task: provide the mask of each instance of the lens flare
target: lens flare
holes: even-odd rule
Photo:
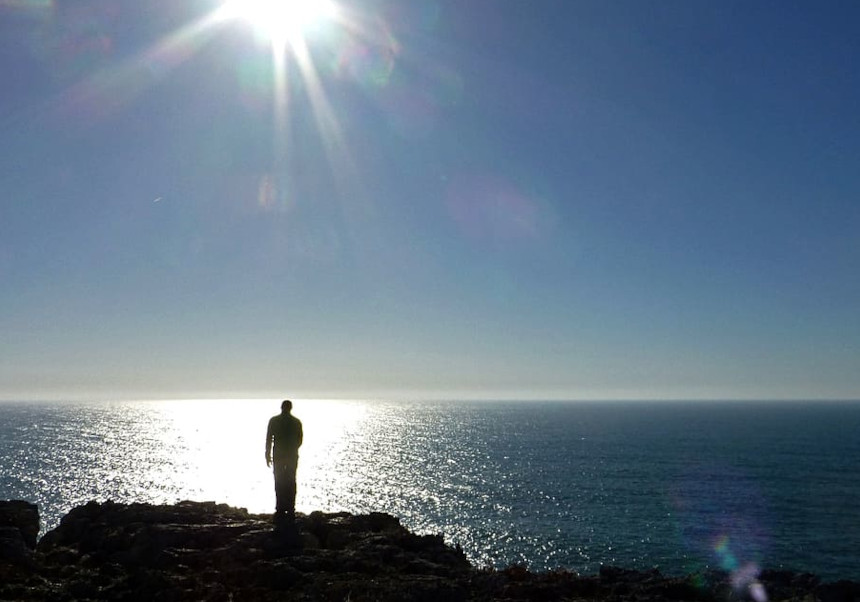
[[[337,42],[337,54],[334,63],[334,74],[337,78],[350,81],[370,93],[386,88],[390,82],[401,50],[401,46],[389,29],[382,22],[375,25],[372,35],[352,36],[344,36]]]
[[[447,199],[448,210],[453,220],[469,238],[494,242],[506,242],[533,239],[540,235],[542,220],[539,204],[519,187],[504,177],[491,175],[467,175],[456,178],[449,183]]]
[[[679,522],[680,531],[686,545],[694,551],[714,560],[719,567],[729,573],[733,589],[740,593],[745,592],[757,602],[767,602],[767,592],[758,579],[761,570],[757,561],[763,554],[767,538],[760,524],[764,515],[765,502],[746,478],[734,471],[719,467],[701,467],[694,470],[677,484],[672,493],[673,502]]]

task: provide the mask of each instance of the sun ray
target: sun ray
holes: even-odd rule
[[[316,126],[319,131],[330,165],[334,165],[338,161],[346,160],[351,167],[351,156],[347,145],[344,140],[340,125],[328,99],[317,70],[310,56],[307,46],[304,42],[295,48],[295,55],[300,74],[306,85]],[[341,168],[346,167],[340,164]]]
[[[286,53],[274,46],[272,50],[273,72],[273,145],[274,161],[277,167],[283,168],[287,161],[287,142],[289,134],[289,92],[288,83],[288,63]]]
[[[290,129],[292,97],[296,92],[290,87],[291,73],[300,78],[305,85],[300,87],[307,94],[311,112],[333,174],[344,173],[351,162],[337,118],[326,93],[309,48],[307,41],[325,25],[344,25],[343,11],[330,0],[226,0],[217,11],[218,19],[248,22],[257,35],[265,39],[270,46],[273,75],[272,85],[273,121],[273,143],[272,172],[265,175],[269,196],[281,198],[285,192],[279,189],[289,178]]]
[[[211,14],[188,24],[165,37],[135,56],[111,68],[98,71],[66,90],[55,103],[60,117],[65,118],[73,117],[80,122],[87,123],[93,119],[114,113],[131,102],[148,87],[155,84],[168,73],[186,61],[198,51],[215,32],[218,18]]]

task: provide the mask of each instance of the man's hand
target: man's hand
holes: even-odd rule
[[[266,463],[267,467],[271,467],[271,457],[268,455],[266,455]]]

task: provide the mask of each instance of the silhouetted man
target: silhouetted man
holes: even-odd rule
[[[265,454],[267,466],[273,466],[276,498],[276,511],[275,518],[276,522],[286,517],[293,520],[295,513],[296,485],[296,474],[298,458],[298,448],[302,445],[303,433],[301,421],[291,414],[292,404],[291,400],[284,400],[281,405],[281,413],[273,417],[269,420],[266,438],[266,449]]]

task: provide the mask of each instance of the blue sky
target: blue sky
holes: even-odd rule
[[[860,398],[860,38],[855,34],[860,12],[855,2],[648,2],[360,0],[339,3],[337,14],[312,25],[280,55],[260,29],[240,18],[216,19],[216,0],[22,0],[0,4],[0,398],[263,396],[597,398]]]

